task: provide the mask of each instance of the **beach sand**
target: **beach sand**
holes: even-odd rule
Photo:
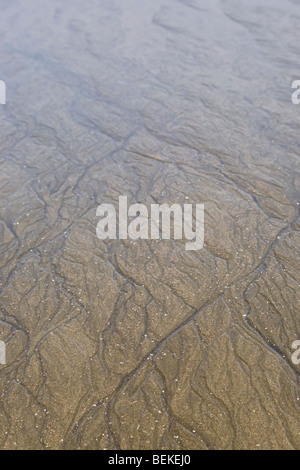
[[[292,81],[299,78],[299,3],[286,0],[209,0],[160,0],[140,2],[136,0],[16,1],[1,2],[0,31],[0,79],[6,81],[6,105],[0,105],[0,270],[0,340],[6,344],[6,364],[0,365],[0,449],[300,449],[299,366],[292,362],[292,342],[300,339],[299,200],[299,141],[300,107],[291,104]],[[98,240],[96,209],[102,203],[118,204],[119,195],[126,195],[130,203],[205,204],[205,246],[200,251],[185,251],[185,240]]]

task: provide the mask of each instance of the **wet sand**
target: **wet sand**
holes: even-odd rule
[[[6,0],[1,3],[0,30],[0,79],[7,83],[7,104],[0,106],[0,272],[0,339],[6,343],[7,365],[0,365],[0,449],[300,449],[299,365],[293,365],[291,344],[300,337],[299,202],[299,140],[300,106],[291,105],[291,83],[299,76],[299,1],[277,0],[177,0],[117,0],[52,2]],[[127,195],[131,203],[205,203],[205,247],[192,253],[184,250],[184,240],[99,240],[96,235],[96,207],[103,202],[117,205],[119,195]]]

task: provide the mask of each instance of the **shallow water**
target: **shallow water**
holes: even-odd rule
[[[7,104],[0,106],[0,192],[1,288],[0,313],[0,339],[6,343],[6,365],[0,365],[0,448],[9,449],[300,449],[299,366],[291,362],[293,340],[300,339],[299,208],[299,140],[300,106],[291,105],[291,82],[299,78],[299,38],[300,2],[283,0],[161,0],[145,1],[131,0],[71,1],[1,1],[0,30],[0,79],[7,83]],[[205,203],[205,247],[198,251],[185,251],[183,241],[99,240],[96,236],[96,207],[103,202],[117,204],[119,195],[127,195],[131,203]]]

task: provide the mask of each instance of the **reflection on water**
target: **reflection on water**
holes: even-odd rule
[[[299,250],[299,136],[300,108],[291,104],[292,82],[299,78],[299,2],[287,0],[156,0],[152,1],[116,0],[58,2],[4,0],[1,4],[0,29],[0,77],[7,85],[6,105],[0,105],[0,185],[1,197],[0,220],[1,257],[0,339],[6,344],[6,365],[0,365],[0,447],[6,449],[208,449],[299,449],[299,367],[292,362],[292,342],[300,339]],[[138,240],[99,240],[96,235],[96,207],[102,203],[116,204],[120,195],[125,195],[131,203],[205,203],[205,248],[195,252],[184,251],[184,241]]]

